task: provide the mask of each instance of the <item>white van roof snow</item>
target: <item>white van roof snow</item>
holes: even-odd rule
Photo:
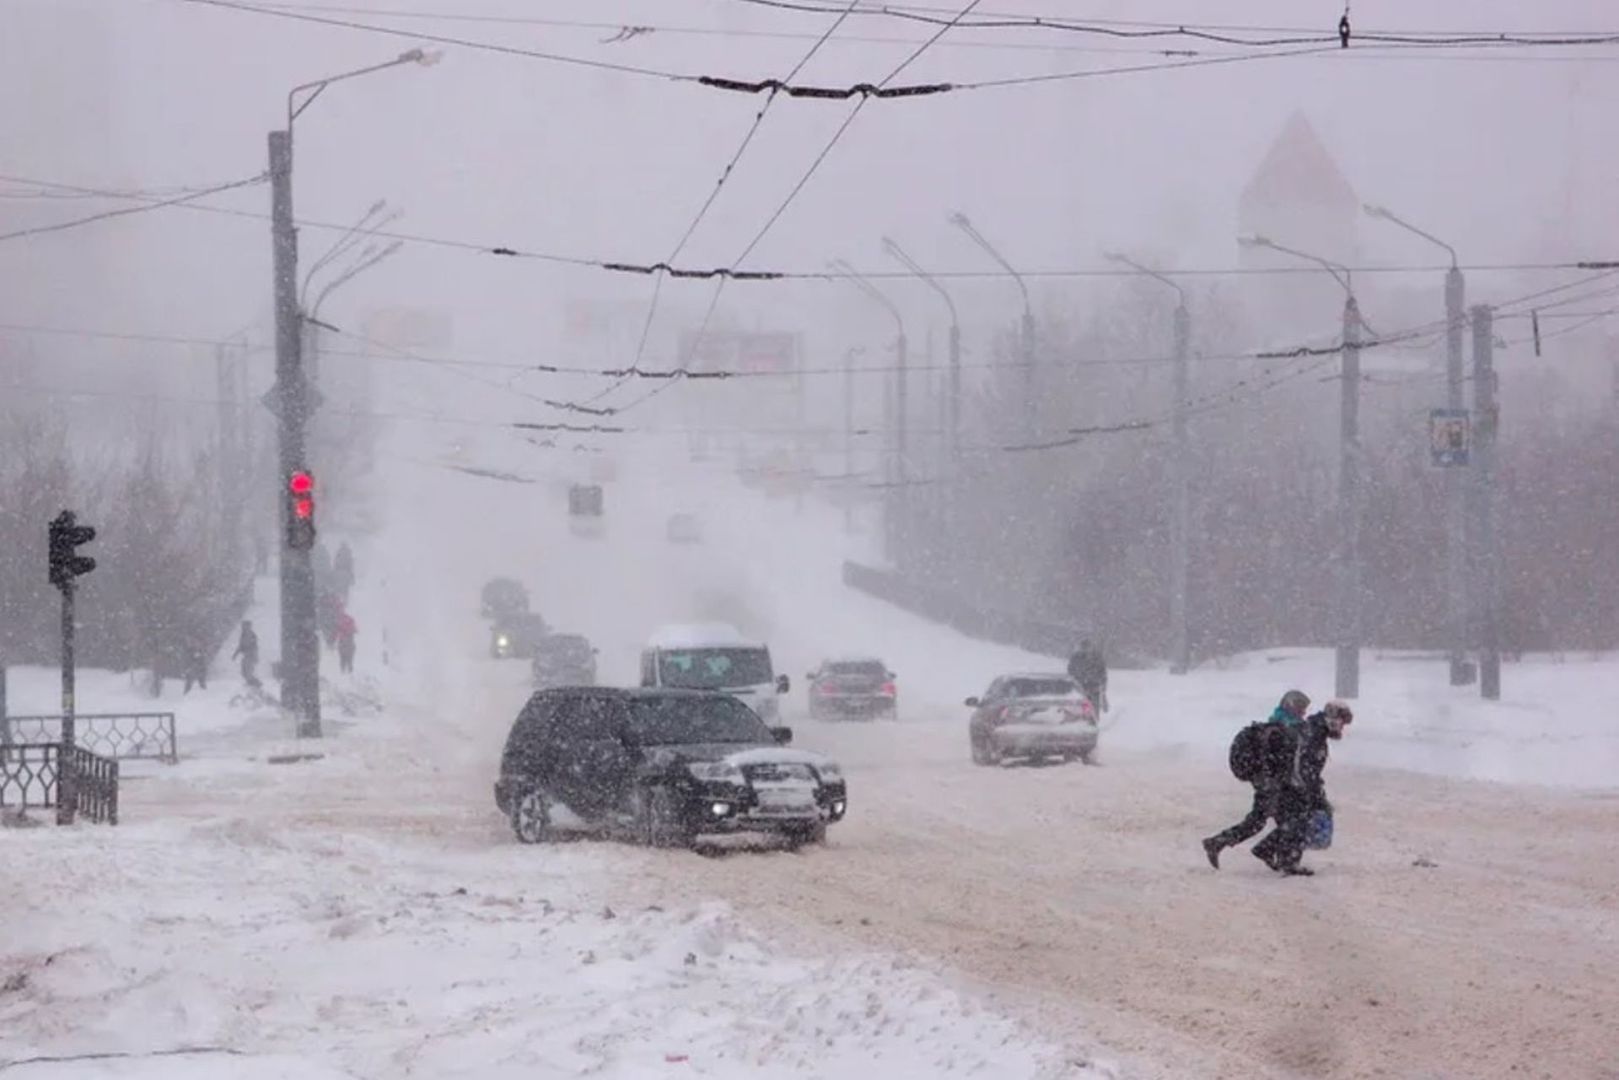
[[[658,649],[684,649],[708,647],[762,647],[762,643],[747,640],[733,625],[722,623],[700,623],[696,624],[672,624],[661,627],[651,635],[646,647]]]

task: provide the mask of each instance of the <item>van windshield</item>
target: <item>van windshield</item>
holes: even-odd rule
[[[705,647],[701,648],[662,650],[659,655],[660,684],[666,687],[693,689],[729,689],[770,684],[773,680],[773,670],[768,650],[761,648],[735,647]]]

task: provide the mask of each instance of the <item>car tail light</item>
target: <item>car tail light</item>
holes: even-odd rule
[[[883,696],[887,696],[891,697],[896,696],[896,686],[893,680],[885,683],[880,687],[880,692]]]

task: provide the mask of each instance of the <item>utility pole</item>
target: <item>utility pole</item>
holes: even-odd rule
[[[1469,482],[1463,472],[1450,468],[1446,481],[1446,531],[1447,629],[1449,640],[1449,673],[1451,686],[1464,685],[1468,680],[1466,669],[1469,631],[1467,565],[1468,551],[1468,513],[1466,505]],[[1456,250],[1442,239],[1401,218],[1383,206],[1366,204],[1364,208],[1368,216],[1389,222],[1447,251],[1451,264],[1445,279],[1447,408],[1456,412],[1464,409],[1464,335],[1467,316],[1465,308],[1465,285]]]
[[[1339,503],[1339,592],[1336,619],[1339,632],[1335,658],[1335,697],[1358,698],[1360,670],[1360,646],[1363,630],[1359,532],[1360,526],[1360,470],[1359,413],[1361,376],[1360,311],[1352,292],[1346,298],[1343,317],[1343,348],[1341,387]]]
[[[885,559],[892,567],[900,550],[899,533],[906,506],[904,494],[907,490],[907,390],[908,346],[903,317],[897,306],[879,289],[844,260],[835,259],[828,264],[832,271],[862,291],[870,299],[884,307],[895,321],[896,331],[895,349],[896,364],[885,384],[885,436],[892,434],[893,440],[884,444],[884,477],[888,486],[885,491],[883,532]],[[894,513],[896,504],[901,508],[899,514]]]
[[[292,145],[290,122],[287,130],[270,132],[268,141],[272,202],[272,227],[276,332],[276,385],[271,398],[278,423],[280,477],[283,483],[296,473],[307,472],[306,428],[309,409],[309,385],[302,366],[303,324],[297,300],[297,242],[292,203]],[[290,500],[281,499],[280,603],[282,706],[295,722],[298,737],[320,737],[319,651],[311,551],[290,544],[294,524]]]
[[[845,422],[844,443],[845,476],[844,489],[844,528],[846,535],[854,532],[854,502],[853,493],[856,489],[854,455],[855,408],[855,381],[854,358],[864,353],[863,347],[855,346],[846,351],[844,359],[844,384],[843,389]]]
[[[1498,546],[1494,522],[1494,493],[1496,445],[1499,413],[1496,398],[1496,375],[1493,363],[1493,311],[1487,305],[1477,305],[1472,312],[1474,366],[1473,370],[1475,418],[1474,447],[1476,478],[1474,537],[1477,547],[1477,592],[1480,610],[1480,686],[1483,699],[1495,701],[1500,699],[1500,671]]]
[[[911,509],[908,428],[908,339],[902,325],[896,340],[895,446],[896,500],[898,506],[897,525],[890,538],[889,561],[898,568],[901,557],[908,553]]]
[[[1447,514],[1447,596],[1448,633],[1450,638],[1449,662],[1450,686],[1461,686],[1467,683],[1466,663],[1468,628],[1466,470],[1448,469],[1446,480]],[[1458,266],[1453,264],[1446,275],[1445,290],[1447,325],[1446,354],[1447,408],[1458,411],[1465,408],[1463,341],[1466,321],[1464,277]]]
[[[1124,265],[1175,290],[1178,300],[1173,323],[1175,359],[1173,375],[1172,429],[1174,448],[1172,471],[1172,501],[1170,511],[1171,548],[1170,559],[1170,673],[1185,674],[1190,666],[1188,619],[1188,590],[1190,519],[1188,410],[1190,397],[1189,380],[1190,318],[1185,290],[1171,278],[1125,255],[1111,252],[1104,256],[1110,261]]]
[[[1190,317],[1183,297],[1174,315],[1175,359],[1173,378],[1174,409],[1172,426],[1174,446],[1173,503],[1171,521],[1172,563],[1171,570],[1171,644],[1170,673],[1185,674],[1190,668],[1188,617],[1189,538],[1190,530],[1190,456],[1188,428]]]

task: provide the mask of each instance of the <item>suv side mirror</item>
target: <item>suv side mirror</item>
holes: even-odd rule
[[[778,677],[776,684],[776,692],[779,694],[786,694],[790,692],[790,681],[787,675],[784,674]]]
[[[782,726],[769,728],[771,733],[776,742],[780,745],[790,745],[793,739],[793,730],[789,727]]]
[[[965,700],[964,704],[970,708],[977,708],[981,706],[981,700],[977,697],[970,697]]]

